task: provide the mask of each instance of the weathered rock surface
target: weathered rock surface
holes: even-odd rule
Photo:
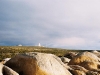
[[[100,58],[100,52],[99,52],[95,50],[93,51],[91,52]]]
[[[100,70],[91,71],[84,68],[84,67],[77,65],[69,65],[70,67],[70,71],[72,74],[73,75],[100,75]]]
[[[6,63],[5,65],[11,68],[17,72],[20,74],[18,75],[73,75],[67,70],[69,67],[64,65],[64,64],[61,60],[61,59],[56,56],[52,54],[40,53],[33,52],[33,53],[20,54],[12,58],[7,62]]]
[[[63,63],[65,63],[65,64],[69,62],[71,59],[64,57],[60,57]]]
[[[9,60],[12,58],[6,58],[2,60],[1,63],[4,64]]]
[[[1,66],[0,68],[0,72],[1,74],[0,75],[18,75],[19,72],[19,75],[100,75],[100,57],[99,59],[100,53],[96,51],[91,51],[93,52],[83,52],[76,55],[75,55],[69,59],[70,57],[71,56],[69,52],[67,56],[67,57],[58,57],[52,54],[43,53],[33,52],[22,54],[17,55],[9,60],[9,61],[6,62],[5,65],[0,65]],[[67,58],[68,56],[69,58]]]
[[[10,68],[6,66],[4,66],[3,69],[3,75],[19,75],[19,74]]]
[[[3,75],[3,69],[4,65],[0,63],[0,75]]]
[[[73,52],[69,52],[65,54],[64,57],[71,59],[77,55],[77,53]]]
[[[8,67],[0,63],[0,75],[19,75],[19,74]]]
[[[95,70],[100,69],[100,61],[99,63],[100,59],[100,58],[99,58],[94,54],[90,52],[82,52],[84,53],[80,53],[73,58],[68,64],[69,65],[79,65],[87,69],[88,70]]]

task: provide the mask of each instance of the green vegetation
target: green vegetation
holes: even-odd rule
[[[36,46],[0,46],[0,60],[4,59],[5,58],[12,57],[20,53],[33,52],[37,52],[46,53],[50,53],[54,54],[58,56],[64,56],[66,53],[71,52],[82,52],[85,50],[73,50],[67,49],[53,48],[42,47]]]

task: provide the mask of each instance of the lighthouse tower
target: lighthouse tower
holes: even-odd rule
[[[41,47],[41,44],[39,42],[38,46]]]

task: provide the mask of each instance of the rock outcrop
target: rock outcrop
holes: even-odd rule
[[[67,64],[67,62],[68,64],[71,59],[64,57],[60,57],[63,63]]]
[[[95,70],[100,69],[100,61],[99,63],[100,59],[100,58],[99,58],[94,54],[90,52],[82,52],[84,53],[80,53],[71,60],[68,64],[69,65],[78,65],[83,67],[87,69],[87,70],[91,70],[91,71]]]
[[[2,60],[1,63],[4,64],[9,60],[12,58],[6,58]]]
[[[77,55],[77,53],[73,52],[69,52],[65,54],[64,57],[71,59]]]
[[[0,63],[0,75],[19,75],[19,74],[10,68]]]
[[[91,52],[100,58],[100,52],[99,52],[95,50],[93,51]]]
[[[19,74],[10,68],[6,66],[4,66],[3,69],[3,75],[19,75]]]
[[[52,54],[42,53],[34,52],[19,54],[14,57],[13,57],[3,65],[4,64],[0,64],[0,75],[100,75],[100,57],[99,59],[100,53],[96,51],[97,52],[85,52],[79,53],[73,56],[71,52],[71,56],[69,52],[68,55],[65,56],[67,57],[58,57]],[[72,56],[74,57],[69,57]],[[67,58],[68,57],[70,58]]]
[[[20,54],[12,58],[8,61],[7,61],[5,65],[9,67],[15,71],[19,73],[19,75],[73,75],[67,70],[69,67],[64,65],[64,64],[59,57],[56,56],[52,54],[40,53],[34,52],[30,52],[32,53]]]
[[[0,63],[0,75],[3,75],[3,69],[4,65]]]
[[[88,70],[81,66],[77,65],[70,65],[71,68],[70,71],[73,75],[100,75],[100,71],[98,70],[99,71],[95,70],[97,71],[92,71]]]

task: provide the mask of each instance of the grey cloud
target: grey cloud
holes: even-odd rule
[[[98,43],[100,35],[99,37],[99,35],[100,29],[99,31],[100,25],[99,27],[100,22],[99,21],[100,14],[99,16],[100,9],[99,11],[100,5],[100,1],[96,1],[92,0],[93,1],[88,0],[82,1],[84,0],[74,0],[76,1],[68,0],[62,0],[64,1],[56,0],[49,0],[51,1],[41,0],[36,1],[30,0],[31,1],[24,0],[18,1],[20,0],[14,0],[16,1],[10,0],[4,0],[6,1],[1,0],[0,3],[0,34],[1,36],[0,41],[0,45],[9,45],[18,44],[18,43],[26,45],[34,45],[40,42],[41,43],[44,45],[47,45],[51,47],[56,47],[69,48],[92,49],[99,49],[99,43]],[[68,38],[72,38],[74,37],[81,38],[85,40],[86,45],[78,46],[80,45],[74,46],[68,46],[67,44],[63,44],[61,40],[61,43],[58,43],[57,39],[62,40],[60,39]],[[94,46],[96,47],[91,47]]]

